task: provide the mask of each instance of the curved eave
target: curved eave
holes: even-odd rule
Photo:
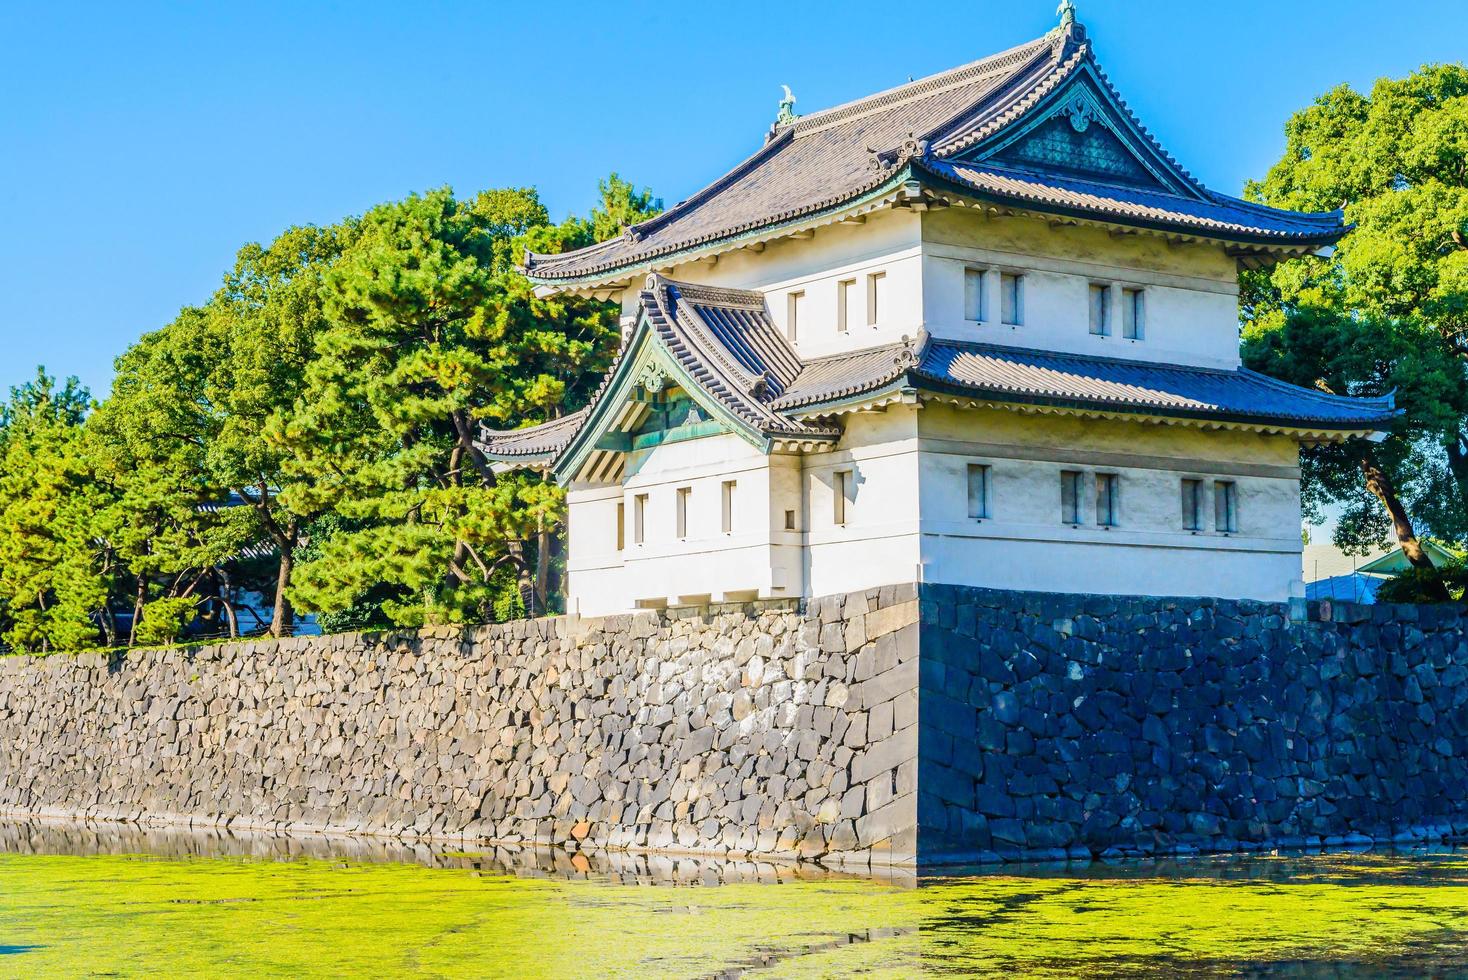
[[[813,209],[760,224],[650,254],[631,261],[578,275],[560,277],[537,275],[532,267],[522,267],[522,271],[533,285],[561,289],[602,285],[613,280],[631,279],[655,271],[768,242],[880,209],[894,202],[896,190],[911,176],[906,168],[899,168],[890,176],[874,186],[860,188],[847,197],[824,203]]]
[[[787,409],[788,414],[802,418],[819,418],[880,409],[899,402],[912,402],[914,393],[921,400],[939,400],[968,407],[989,407],[1163,424],[1182,424],[1205,428],[1228,428],[1296,436],[1303,441],[1337,442],[1352,438],[1370,437],[1386,428],[1404,412],[1394,409],[1379,416],[1339,420],[1257,415],[1199,409],[1178,409],[1160,406],[1131,405],[976,389],[942,381],[917,372],[909,372],[872,390],[832,400]]]
[[[1222,229],[1201,224],[1145,218],[1110,213],[1103,210],[1034,200],[1023,195],[1005,193],[969,185],[919,164],[923,182],[931,182],[940,191],[1019,213],[1045,218],[1066,218],[1107,227],[1150,231],[1169,236],[1229,245],[1250,245],[1266,251],[1299,252],[1334,244],[1350,230],[1345,224],[1315,233],[1252,233],[1242,230]]]

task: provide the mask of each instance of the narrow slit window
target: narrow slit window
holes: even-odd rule
[[[1238,528],[1237,521],[1237,493],[1236,484],[1232,482],[1221,481],[1214,483],[1215,499],[1215,530],[1221,533],[1236,533]]]
[[[1097,504],[1096,521],[1098,526],[1113,527],[1119,525],[1119,477],[1115,474],[1097,474],[1096,479]]]
[[[878,325],[881,312],[885,306],[884,300],[886,272],[876,272],[868,275],[866,279],[867,289],[867,325],[872,326]]]
[[[784,526],[786,531],[793,531],[797,530],[796,511],[792,509],[787,509],[784,513]]]
[[[1093,284],[1089,286],[1090,309],[1090,333],[1099,336],[1110,336],[1111,330],[1110,289],[1107,285]]]
[[[1024,317],[1024,277],[1018,274],[1002,273],[1000,286],[1003,324],[1013,326],[1022,325]]]
[[[990,466],[981,464],[968,464],[967,469],[968,514],[971,519],[984,519],[989,517]]]
[[[986,319],[985,298],[985,274],[983,270],[975,269],[966,269],[964,276],[964,295],[965,319],[972,322],[982,322]]]
[[[625,519],[626,513],[625,503],[619,500],[616,505],[616,550],[620,552],[625,549],[626,543],[625,539],[626,525]]]
[[[849,331],[852,303],[855,295],[856,279],[840,280],[837,285],[837,332],[845,333]]]
[[[1182,521],[1184,530],[1195,531],[1204,530],[1204,509],[1203,496],[1204,488],[1203,481],[1198,479],[1182,479],[1181,485]]]
[[[851,479],[851,471],[836,471],[833,475],[833,523],[838,526],[842,526],[847,523],[848,501]]]
[[[787,338],[793,342],[798,340],[803,303],[806,294],[802,291],[793,291],[787,295],[787,319],[786,330]]]
[[[1061,506],[1062,522],[1071,525],[1080,525],[1083,521],[1083,474],[1078,471],[1061,471]]]
[[[1140,289],[1124,289],[1123,294],[1123,337],[1127,339],[1138,340],[1144,339],[1145,331],[1145,291]]]
[[[645,540],[646,515],[648,494],[639,494],[634,496],[633,505],[633,543],[637,545],[643,544]]]
[[[678,539],[686,539],[688,535],[688,504],[692,488],[686,487],[677,488],[676,497],[676,535]]]
[[[736,481],[724,481],[722,485],[722,511],[721,526],[723,534],[729,534],[733,532],[734,502]]]

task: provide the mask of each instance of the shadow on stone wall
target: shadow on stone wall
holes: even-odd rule
[[[1333,622],[1290,623],[1283,606],[1233,601],[1111,598],[1018,593],[929,585],[922,587],[919,846],[923,860],[1013,860],[1025,857],[1123,856],[1388,842],[1418,843],[1468,837],[1468,619],[1458,607],[1382,607],[1333,616]]]

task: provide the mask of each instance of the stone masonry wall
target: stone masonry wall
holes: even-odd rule
[[[911,861],[915,839],[917,747],[917,589],[898,586],[809,603],[768,603],[582,620],[562,618],[475,629],[305,638],[133,653],[0,658],[0,812],[272,830],[308,830],[741,855],[785,855],[846,863]]]
[[[1468,837],[1468,614],[1460,607],[1340,607],[1315,610],[1327,622],[1291,623],[1284,606],[1200,599],[1106,598],[905,585],[801,603],[761,603],[582,620],[563,618],[476,629],[306,638],[125,654],[0,658],[0,813],[286,830],[711,854],[809,858],[841,865],[1130,855]]]
[[[979,859],[1148,854],[1468,837],[1468,615],[1462,607],[1316,607],[1329,622],[1291,623],[1285,606],[1214,600],[1127,599],[1002,592],[926,584],[922,589],[919,806],[919,853],[925,858]]]

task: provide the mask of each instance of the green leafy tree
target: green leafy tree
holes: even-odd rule
[[[210,311],[206,308],[187,308],[166,328],[145,336],[119,358],[112,393],[86,423],[87,452],[97,477],[115,490],[112,500],[96,516],[99,532],[130,571],[133,581],[131,643],[136,641],[152,599],[200,598],[207,592],[220,593],[225,566],[246,546],[258,540],[258,527],[247,509],[218,507],[230,489],[218,482],[207,464],[210,432],[202,418],[218,416],[208,382],[213,357]]]
[[[1362,442],[1316,448],[1305,453],[1305,500],[1316,516],[1329,503],[1344,507],[1336,540],[1354,551],[1380,542],[1391,528],[1414,566],[1430,570],[1432,562],[1418,539],[1423,530],[1460,540],[1468,531],[1468,396],[1465,392],[1464,360],[1468,353],[1468,71],[1461,65],[1428,66],[1402,80],[1381,79],[1367,96],[1342,85],[1288,121],[1286,153],[1263,181],[1249,185],[1248,195],[1270,205],[1306,210],[1343,208],[1353,228],[1330,257],[1301,260],[1243,277],[1244,347],[1246,363],[1296,383],[1313,384],[1344,394],[1381,394],[1394,389],[1404,414],[1381,445]]]
[[[306,525],[325,511],[322,503],[304,512],[286,507],[281,491],[293,480],[312,479],[309,473],[285,471],[289,447],[269,437],[273,424],[292,413],[305,388],[306,370],[315,357],[316,337],[326,328],[323,277],[355,235],[355,221],[324,228],[308,226],[289,229],[267,246],[252,244],[240,250],[235,267],[210,305],[210,328],[213,352],[207,383],[207,401],[215,410],[197,419],[205,434],[205,465],[213,483],[227,487],[250,507],[258,524],[260,539],[273,547],[275,572],[266,592],[273,595],[271,629],[276,636],[290,631],[296,616],[288,592],[298,550],[304,545]]]
[[[359,235],[326,279],[326,311],[332,325],[319,337],[318,355],[307,371],[307,389],[291,416],[272,425],[273,436],[296,451],[288,472],[327,475],[285,488],[287,504],[298,511],[327,505],[356,526],[320,543],[320,557],[302,565],[294,591],[304,604],[330,614],[348,608],[385,583],[398,591],[382,608],[398,624],[492,617],[496,579],[503,568],[526,564],[525,548],[541,491],[518,479],[499,479],[475,445],[479,422],[559,403],[569,387],[559,367],[568,360],[589,360],[614,327],[606,313],[583,316],[574,303],[558,305],[536,299],[512,265],[522,236],[548,221],[533,190],[495,190],[461,202],[445,189],[375,208],[363,218]],[[525,313],[526,304],[555,319],[553,323]]]
[[[97,453],[125,490],[114,511],[114,538],[138,574],[136,604],[147,602],[150,577],[163,597],[213,595],[221,600],[231,633],[238,632],[235,610],[226,597],[242,586],[274,597],[270,629],[278,636],[290,631],[295,616],[287,592],[306,523],[319,512],[294,512],[282,504],[281,490],[289,478],[281,466],[290,450],[267,436],[273,419],[293,410],[303,390],[306,368],[315,356],[315,337],[324,327],[322,276],[354,232],[351,222],[333,228],[292,227],[267,246],[251,244],[242,248],[221,289],[203,306],[185,309],[174,321],[135,344],[120,359],[112,396],[95,421]],[[253,573],[262,562],[241,560],[241,549],[270,553],[268,576],[256,582]]]
[[[59,386],[42,369],[34,380],[11,390],[8,402],[0,407],[0,629],[6,644],[20,650],[41,652],[92,647],[114,631],[106,600],[115,564],[107,546],[96,538],[95,515],[107,492],[90,471],[83,449],[83,423],[90,406],[90,396],[74,377]]]

